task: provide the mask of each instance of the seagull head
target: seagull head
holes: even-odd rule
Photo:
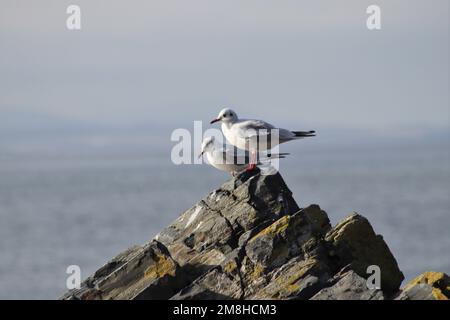
[[[220,121],[224,123],[233,123],[238,120],[237,114],[232,110],[228,108],[223,108],[219,113],[219,114],[216,119],[212,120],[210,123],[212,124],[216,122]]]
[[[214,149],[214,145],[215,137],[213,136],[212,136],[205,138],[202,142],[201,148],[201,152],[198,157],[199,158],[203,156],[205,152],[211,151]]]

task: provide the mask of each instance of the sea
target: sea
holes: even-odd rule
[[[226,181],[230,176],[205,164],[174,164],[171,159],[171,149],[174,145],[169,136],[157,137],[151,133],[131,134],[122,139],[104,133],[96,135],[57,137],[53,136],[30,139],[22,137],[4,139],[0,153],[0,299],[56,299],[66,291],[67,269],[71,264],[79,266],[84,279],[121,251],[133,245],[147,242],[182,213]],[[423,139],[415,140],[407,137],[394,141],[387,135],[371,139],[349,139],[345,141],[313,139],[290,143],[283,146],[281,151],[291,154],[280,162],[280,171],[300,207],[318,203],[328,214],[333,225],[354,211],[368,218],[377,234],[381,234],[396,258],[407,281],[427,270],[450,272],[450,146],[448,138]]]

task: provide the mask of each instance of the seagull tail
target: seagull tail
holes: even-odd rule
[[[316,135],[314,130],[310,130],[312,131],[292,131],[292,132],[295,136],[297,138],[312,137]]]

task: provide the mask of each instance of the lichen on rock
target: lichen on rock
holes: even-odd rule
[[[402,288],[401,292],[396,299],[403,300],[415,300],[419,299],[436,300],[450,300],[450,277],[444,273],[440,272],[436,272],[428,271],[418,276],[412,280]]]
[[[142,246],[135,246],[121,253],[84,281],[80,289],[70,290],[61,299],[315,299],[353,299],[444,299],[449,297],[450,288],[448,275],[440,273],[425,273],[399,291],[403,276],[394,257],[382,237],[376,234],[367,219],[355,212],[332,228],[327,215],[317,204],[300,208],[279,173],[272,175],[263,175],[257,171],[244,173],[228,181],[182,214],[152,240]],[[369,289],[367,267],[371,265],[378,265],[381,271],[381,289]]]

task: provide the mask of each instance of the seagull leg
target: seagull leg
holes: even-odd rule
[[[246,169],[246,171],[251,171],[255,169],[256,167],[256,153],[255,151],[251,151],[250,163],[249,164]]]

